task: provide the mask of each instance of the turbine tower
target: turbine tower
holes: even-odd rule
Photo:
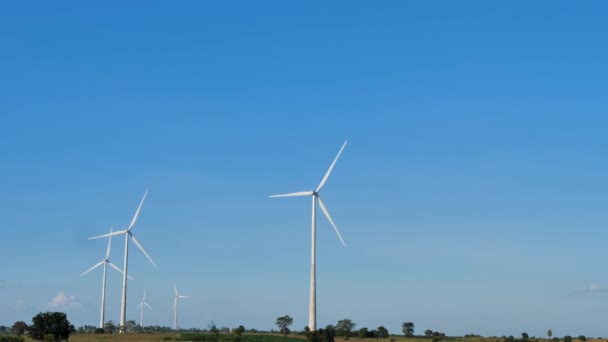
[[[178,299],[181,298],[189,298],[188,296],[182,295],[179,294],[177,289],[175,283],[173,284],[174,286],[175,296],[173,310],[174,308],[174,324],[173,329],[176,330],[177,330],[177,309]]]
[[[309,302],[309,330],[316,331],[316,206],[318,202],[320,208],[334,229],[338,237],[343,245],[346,246],[344,241],[337,227],[334,223],[328,211],[320,197],[319,193],[327,181],[336,163],[347,143],[346,140],[315,191],[304,191],[278,195],[273,195],[269,197],[287,197],[310,196],[312,197],[312,220],[311,265],[310,301]]]
[[[132,233],[132,229],[139,215],[142,206],[149,190],[146,190],[133,218],[127,229],[90,238],[88,240],[111,236],[123,234],[125,235],[125,244],[124,263],[123,270],[124,268],[122,287],[122,292],[121,311],[119,331],[120,333],[124,333],[125,322],[126,318],[127,282],[127,277],[128,255],[129,237],[147,258],[156,269],[157,266]]]
[[[141,310],[140,319],[140,326],[142,329],[143,331],[143,318],[144,306],[149,308],[151,311],[152,309],[146,301],[146,289],[144,289],[143,299],[142,300],[138,306],[137,308]]]
[[[102,330],[104,326],[105,308],[105,298],[106,280],[106,276],[107,266],[109,265],[116,270],[122,274],[124,272],[116,266],[110,262],[109,258],[111,247],[111,235],[108,239],[107,253],[104,259],[80,275],[83,276],[86,274],[102,265],[103,265],[102,290],[101,307],[100,322],[99,326]],[[129,275],[129,279],[133,279],[130,277]],[[112,232],[112,228],[111,230],[110,234]]]

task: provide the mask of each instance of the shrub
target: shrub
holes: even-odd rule
[[[578,338],[578,340],[583,341],[587,341],[587,339],[584,335],[580,335]]]
[[[564,342],[572,342],[572,337],[570,335],[566,335],[565,337],[564,335]]]

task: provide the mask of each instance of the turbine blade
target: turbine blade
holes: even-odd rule
[[[131,234],[131,237],[133,241],[136,245],[143,253],[148,259],[152,264],[154,267],[158,269],[158,268],[154,262],[144,249],[140,243],[137,240],[134,235]]]
[[[313,192],[311,191],[300,191],[302,192],[297,192],[285,194],[274,195],[268,196],[272,198],[281,197],[289,197],[308,196],[313,194]]]
[[[144,302],[143,304],[151,310],[153,310],[151,306],[149,305],[147,304],[149,303]]]
[[[81,276],[82,276],[88,273],[94,269],[102,265],[105,261],[106,260],[102,260],[102,261],[98,263],[86,271],[82,273],[81,272]]]
[[[108,241],[107,251],[106,255],[106,259],[108,259],[110,254],[111,244],[112,236],[110,235]],[[110,232],[111,235],[113,228],[112,230],[112,226]]]
[[[323,203],[320,197],[317,196],[319,202],[319,206],[334,229],[343,245],[343,246],[347,246],[346,245],[337,227],[333,221],[327,209]]]
[[[114,236],[118,235],[123,234],[127,231],[125,230],[120,230],[122,231],[111,232],[113,233],[104,234],[102,235],[89,238],[87,239],[89,240],[102,238],[107,237]]]
[[[108,261],[108,264],[117,271],[121,273],[122,275],[123,273],[123,271],[118,267],[112,263]],[[129,280],[134,280],[131,276],[127,274],[127,278],[131,279]]]
[[[322,189],[331,173],[337,161],[345,147],[347,143],[347,141],[345,141],[339,152],[334,160],[330,166],[328,170],[316,190],[316,192],[318,192]]]
[[[140,303],[137,307],[137,309],[141,308],[143,303]]]
[[[189,296],[181,295],[179,295],[178,298],[191,298]]]
[[[175,283],[173,284],[174,286],[175,295],[178,296],[178,291],[176,287]]]
[[[148,191],[148,188],[145,192],[133,218],[127,230],[130,231],[134,225],[137,219],[141,209],[144,201],[147,195]]]
[[[144,289],[144,292],[142,302],[145,302],[146,294],[146,289]]]

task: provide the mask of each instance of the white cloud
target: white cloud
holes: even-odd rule
[[[47,305],[48,307],[58,309],[71,309],[80,308],[81,304],[76,296],[66,296],[62,290],[59,294],[52,298],[50,302]]]

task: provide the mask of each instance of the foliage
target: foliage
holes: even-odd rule
[[[529,335],[525,332],[524,332],[521,334],[522,336],[521,340],[525,342],[526,341],[529,339]]]
[[[366,339],[364,338],[368,337],[368,328],[364,327],[360,329],[359,329],[358,333],[358,337],[361,339]]]
[[[332,326],[327,326],[333,328],[331,329],[319,329],[315,331],[311,331],[309,330],[306,335],[307,336],[307,340],[311,342],[334,342],[335,331]]]
[[[243,325],[239,325],[238,327],[233,329],[232,332],[234,334],[238,336],[240,336],[244,331],[245,333],[245,329]]]
[[[431,337],[433,335],[433,331],[429,329],[425,330],[425,333],[424,333],[426,337]]]
[[[104,329],[102,328],[97,328],[94,330],[94,334],[104,334]]]
[[[283,336],[289,335],[290,331],[288,327],[293,324],[293,319],[288,315],[284,315],[286,316],[278,317],[277,319],[275,324],[276,324],[280,331]]]
[[[564,342],[572,342],[572,337],[570,335],[566,335],[565,337],[564,335]]]
[[[299,338],[293,338],[280,336],[266,335],[247,335],[246,333],[240,337],[233,334],[221,334],[220,339],[223,342],[235,342],[239,341],[244,342],[302,342],[303,340]],[[208,342],[214,342],[216,337],[212,334],[206,333],[182,333],[174,339],[177,341],[185,341]]]
[[[0,342],[24,342],[24,337],[22,336],[6,336],[0,335]]]
[[[348,319],[345,319],[338,321],[335,328],[337,336],[341,336],[347,339],[350,337],[356,325],[356,324],[351,321],[353,320]]]
[[[28,327],[26,323],[22,321],[18,321],[13,324],[12,329],[11,329],[13,333],[19,336],[23,335],[27,329]]]
[[[380,338],[387,338],[389,335],[388,330],[383,326],[381,326],[377,328],[377,337]]]
[[[550,339],[552,336],[552,331],[550,328],[547,332],[547,335]]]
[[[580,335],[579,337],[578,335],[578,340],[583,341],[587,341],[587,340],[586,336],[582,335]]]
[[[52,335],[55,341],[58,341],[68,339],[70,334],[75,332],[74,326],[69,322],[65,313],[59,312],[48,312],[44,313],[40,313],[32,318],[32,325],[30,326],[29,333],[30,337],[37,340],[47,339],[47,335]]]
[[[114,333],[116,329],[116,326],[111,319],[104,324],[104,333],[112,334]]]
[[[402,330],[403,334],[407,337],[413,337],[414,333],[414,323],[412,322],[404,322],[402,325]]]
[[[211,321],[208,326],[209,330],[213,338],[212,342],[213,341],[218,341],[219,339],[219,330],[216,325],[214,321]]]
[[[555,337],[551,339],[553,340],[551,341],[555,342],[559,342],[559,338],[557,337]]]
[[[445,333],[437,332],[433,332],[432,342],[437,342],[443,340],[445,337]]]

